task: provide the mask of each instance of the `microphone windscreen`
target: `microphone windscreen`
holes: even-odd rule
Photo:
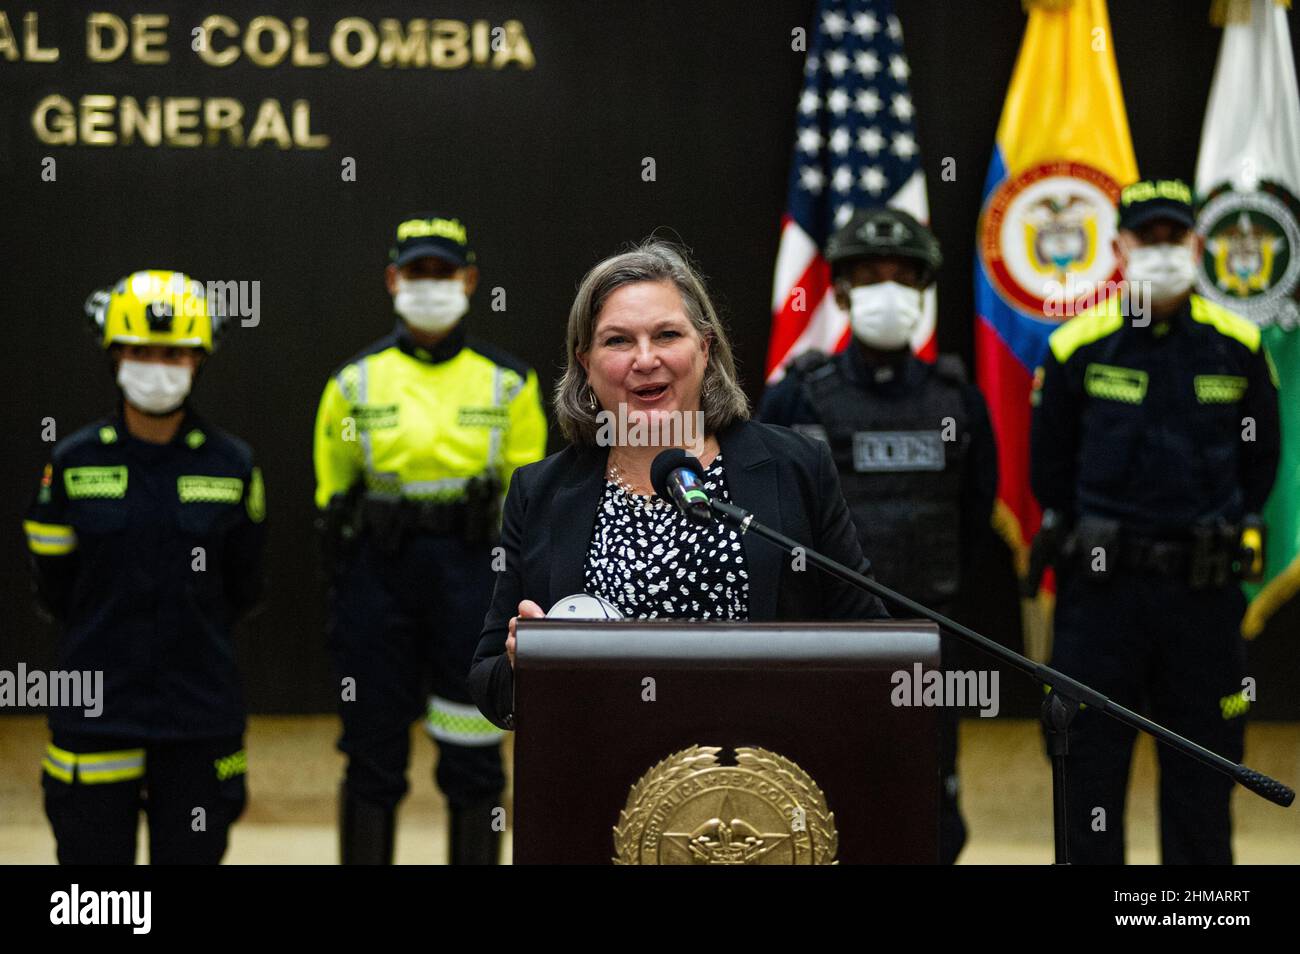
[[[668,490],[667,481],[670,474],[676,469],[685,467],[691,470],[700,477],[704,478],[705,470],[699,460],[679,448],[669,448],[659,453],[652,463],[650,476],[652,486],[658,496],[664,499],[671,499]]]

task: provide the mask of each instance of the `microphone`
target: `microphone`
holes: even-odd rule
[[[661,497],[668,500],[694,522],[705,525],[713,523],[710,507],[710,499],[701,482],[705,471],[699,460],[679,448],[670,448],[657,455],[652,464],[650,476],[653,489]]]

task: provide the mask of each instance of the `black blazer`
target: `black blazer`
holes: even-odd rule
[[[513,728],[513,671],[505,652],[508,625],[522,599],[532,599],[546,611],[559,599],[585,590],[584,565],[603,491],[608,449],[571,446],[539,462],[520,468],[513,474],[504,507],[501,544],[505,551],[505,569],[498,573],[494,593],[468,679],[470,692],[482,713],[500,728]],[[837,470],[827,445],[782,427],[741,420],[718,433],[728,489],[733,503],[752,512],[756,520],[862,573],[870,572],[839,485]],[[797,573],[776,545],[746,533],[741,539],[749,576],[749,620],[856,620],[888,617],[880,600],[809,566]]]

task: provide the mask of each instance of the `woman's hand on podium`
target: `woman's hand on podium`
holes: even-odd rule
[[[545,618],[545,613],[538,604],[530,600],[522,600],[518,605],[518,615],[510,619],[508,626],[508,637],[505,645],[508,658],[512,669],[514,668],[516,651],[516,623],[519,618]]]

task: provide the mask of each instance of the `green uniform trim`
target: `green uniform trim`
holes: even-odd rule
[[[243,497],[243,480],[239,478],[217,477],[193,475],[184,475],[177,478],[178,493],[181,503],[238,503]]]
[[[426,730],[434,739],[455,744],[475,746],[496,744],[502,737],[503,733],[480,713],[472,704],[457,703],[437,696],[431,696],[425,722]]]
[[[465,427],[494,427],[503,428],[509,426],[509,407],[463,407],[458,410],[458,425]]]
[[[1261,333],[1259,327],[1249,320],[1197,295],[1191,295],[1191,315],[1194,321],[1212,326],[1222,334],[1239,342],[1245,346],[1253,353],[1260,349]]]
[[[65,555],[74,551],[77,545],[75,530],[71,525],[49,524],[24,519],[23,525],[31,552],[41,556]]]
[[[247,773],[247,751],[242,749],[232,754],[215,760],[214,765],[218,781],[224,781],[230,778]]]
[[[68,751],[49,743],[42,766],[46,773],[59,780],[69,784],[76,780],[83,784],[103,784],[130,780],[142,777],[145,773],[145,749],[137,749],[79,754]]]
[[[1119,296],[1113,296],[1065,323],[1053,332],[1049,338],[1049,345],[1058,362],[1063,363],[1079,348],[1096,341],[1120,329],[1125,321]],[[1239,342],[1253,352],[1259,350],[1261,339],[1260,329],[1254,323],[1194,293],[1190,298],[1192,320],[1211,326],[1222,334]]]
[[[128,469],[124,464],[114,466],[89,466],[68,468],[64,472],[65,487],[68,499],[119,499],[125,497],[128,481]]]
[[[1199,404],[1225,404],[1239,402],[1246,393],[1248,382],[1245,377],[1229,375],[1197,375],[1194,379],[1194,389]]]
[[[1076,350],[1113,333],[1122,327],[1125,318],[1120,311],[1120,303],[1115,296],[1059,326],[1049,337],[1049,345],[1058,362],[1064,364]]]
[[[259,467],[254,467],[251,473],[246,503],[246,508],[249,518],[255,523],[260,523],[264,521],[266,514],[265,494],[263,476]]]
[[[1132,404],[1141,404],[1145,397],[1148,386],[1148,374],[1144,371],[1090,362],[1085,368],[1084,387],[1087,394],[1098,398]]]
[[[351,415],[356,423],[357,429],[363,431],[385,429],[397,427],[399,423],[399,412],[397,404],[379,405],[371,405],[357,404],[353,406]]]
[[[1243,691],[1226,696],[1219,700],[1222,717],[1226,720],[1238,717],[1245,714],[1251,706],[1244,689]]]

